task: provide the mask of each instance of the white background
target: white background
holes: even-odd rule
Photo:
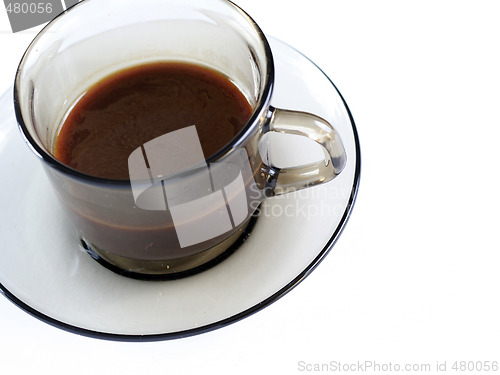
[[[236,0],[259,24],[264,31],[292,45],[316,62],[334,81],[350,107],[360,135],[362,154],[361,186],[353,214],[336,246],[310,277],[283,298],[257,314],[225,328],[186,339],[152,343],[124,343],[103,341],[74,335],[40,322],[0,296],[0,373],[96,373],[145,374],[181,374],[215,372],[222,374],[297,374],[318,363],[372,361],[382,364],[432,364],[447,362],[447,373],[458,373],[451,369],[454,361],[500,361],[500,293],[499,196],[500,88],[500,26],[498,1],[432,1]],[[33,30],[11,34],[5,10],[0,4],[0,92],[11,84],[21,54],[35,34]]]

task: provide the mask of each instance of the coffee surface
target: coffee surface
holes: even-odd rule
[[[231,81],[218,72],[193,64],[170,62],[159,62],[130,68],[114,73],[91,87],[78,101],[70,111],[60,129],[54,144],[54,156],[66,165],[86,174],[111,179],[127,180],[129,176],[128,169],[128,158],[135,149],[155,138],[179,129],[195,125],[206,158],[218,151],[234,137],[245,125],[252,113],[252,108],[245,97]]]

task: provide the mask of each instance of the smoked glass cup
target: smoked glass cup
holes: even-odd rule
[[[40,159],[48,177],[72,224],[77,243],[95,258],[116,272],[135,277],[177,277],[197,272],[223,258],[249,230],[259,211],[259,204],[266,198],[330,181],[341,172],[346,162],[344,147],[332,125],[314,114],[274,108],[270,104],[274,81],[274,69],[272,51],[263,33],[251,18],[233,3],[223,0],[86,0],[60,14],[37,35],[22,58],[15,78],[14,105],[20,129],[29,146]],[[145,154],[133,152],[129,159],[130,180],[115,180],[90,176],[64,165],[53,156],[54,140],[67,113],[88,88],[112,73],[125,68],[158,61],[186,62],[216,70],[232,81],[245,96],[253,109],[251,117],[239,133],[215,154],[184,163],[170,162],[172,153],[155,151],[157,145],[182,145],[192,154],[199,150],[196,135],[190,128],[152,140],[143,146],[150,160],[144,163]],[[278,168],[268,157],[263,136],[271,131],[309,137],[324,151],[324,159],[316,163],[288,168]],[[198,187],[208,185],[203,193]],[[157,168],[151,163],[152,155]]]

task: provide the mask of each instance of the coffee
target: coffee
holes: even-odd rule
[[[208,158],[226,145],[245,125],[254,111],[243,93],[226,77],[217,71],[195,64],[176,62],[157,62],[132,67],[116,72],[93,85],[78,99],[68,112],[58,131],[53,148],[54,156],[63,163],[87,175],[116,180],[129,180],[129,159],[132,153],[155,139],[177,130],[195,126],[204,156]],[[137,273],[160,274],[181,272],[198,266],[220,255],[245,232],[246,222],[231,229],[229,235],[224,233],[187,248],[180,245],[173,219],[169,210],[145,210],[135,201],[131,191],[127,189],[114,189],[105,184],[81,189],[68,180],[73,196],[64,207],[78,232],[82,246],[107,264],[118,264],[120,268]],[[250,189],[253,175],[252,170],[243,177],[245,189]],[[215,181],[211,180],[214,189],[220,189]],[[191,222],[195,222],[199,219],[194,215]],[[188,179],[186,185],[192,185],[192,180]]]
[[[14,87],[14,107],[21,131],[30,147],[39,157],[77,239],[83,248],[120,269],[143,274],[176,274],[203,266],[225,253],[240,238],[266,196],[283,193],[329,181],[341,171],[345,163],[345,154],[340,139],[330,124],[313,114],[279,109],[271,105],[275,74],[271,48],[263,33],[250,17],[229,1],[211,0],[187,1],[174,0],[132,1],[123,0],[124,7],[109,1],[86,1],[55,18],[34,40],[24,55],[17,71]],[[297,134],[317,141],[324,151],[325,160],[309,166],[279,168],[271,163],[272,147],[264,137],[269,132]],[[95,84],[112,67],[131,67],[115,73]],[[83,95],[82,87],[92,76],[97,78]],[[178,62],[148,63],[160,59]],[[179,134],[189,134],[179,140]]]
[[[176,130],[195,125],[205,157],[209,157],[223,147],[244,127],[252,112],[252,108],[243,94],[229,79],[214,70],[194,64],[175,62],[158,62],[137,66],[119,71],[98,82],[86,91],[68,113],[58,133],[54,146],[54,156],[63,163],[85,174],[110,179],[125,180],[129,178],[128,165],[128,158],[135,149],[155,138]]]

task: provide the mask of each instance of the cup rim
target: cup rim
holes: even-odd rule
[[[32,50],[34,49],[37,42],[45,33],[49,31],[50,27],[61,20],[67,13],[73,11],[78,8],[81,3],[77,3],[64,11],[51,20],[48,24],[43,27],[29,44],[22,57],[16,71],[13,88],[13,96],[14,108],[16,117],[20,131],[31,150],[44,162],[53,168],[67,175],[90,182],[111,185],[126,186],[130,186],[130,180],[122,180],[106,178],[90,175],[79,171],[61,162],[57,159],[49,152],[45,148],[41,147],[31,134],[24,121],[19,98],[20,73],[22,72],[24,63]],[[255,127],[257,127],[263,114],[269,107],[274,85],[274,62],[272,52],[268,41],[264,33],[255,21],[240,7],[230,0],[215,0],[217,1],[227,3],[242,15],[253,29],[261,42],[265,53],[266,73],[260,77],[264,80],[262,92],[250,117],[243,128],[227,143],[223,147],[213,154],[205,159],[207,163],[213,163],[240,146],[251,136]]]

